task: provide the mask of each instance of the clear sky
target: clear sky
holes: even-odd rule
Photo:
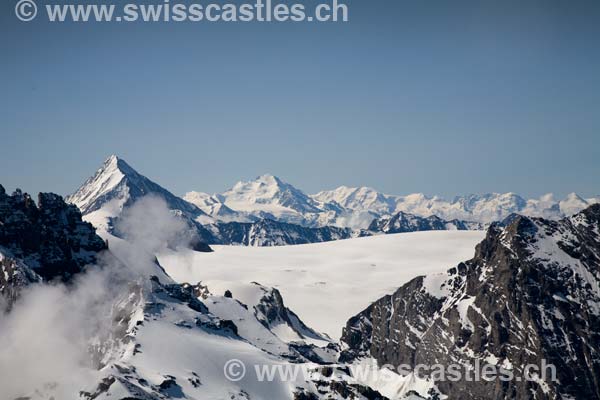
[[[53,191],[64,194],[74,191],[112,152],[120,155],[139,171],[179,195],[191,190],[221,192],[240,180],[270,172],[310,193],[343,185],[367,185],[392,194],[419,192],[450,197],[458,194],[514,191],[529,197],[551,192],[561,195],[574,191],[586,196],[600,194],[600,1],[556,0],[463,1],[349,0],[350,22],[325,24],[307,23],[219,23],[51,24],[43,21],[19,22],[14,15],[15,0],[6,0],[0,6],[0,183],[12,191],[17,185],[30,192]]]

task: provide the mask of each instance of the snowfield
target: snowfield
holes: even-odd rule
[[[212,246],[215,253],[200,253],[187,250],[167,251],[158,256],[160,262],[170,276],[178,282],[196,283],[202,281],[212,293],[223,295],[225,290],[231,290],[234,297],[245,303],[245,295],[252,296],[244,289],[251,281],[278,288],[287,307],[294,311],[308,326],[337,340],[347,320],[384,295],[392,293],[400,286],[416,276],[444,271],[473,256],[475,245],[483,239],[485,231],[430,231],[387,235],[296,246],[268,247]]]

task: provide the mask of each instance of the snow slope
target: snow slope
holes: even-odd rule
[[[404,283],[418,275],[444,271],[473,255],[475,245],[484,238],[484,231],[432,231],[397,234],[305,245],[263,248],[231,246],[214,246],[214,253],[178,252],[169,251],[158,256],[159,260],[169,275],[179,282],[196,283],[200,281],[207,285],[212,293],[222,293],[229,288],[236,297],[235,285],[254,281],[279,289],[287,305],[310,327],[320,332],[325,332],[334,339],[340,338],[341,330],[348,318],[360,311],[380,297],[393,292]]]

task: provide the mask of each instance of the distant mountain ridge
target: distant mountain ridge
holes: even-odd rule
[[[437,196],[429,197],[420,193],[403,196],[386,195],[367,187],[355,188],[350,188],[343,186],[334,190],[317,193],[314,198],[321,201],[333,201],[346,208],[364,211],[368,210],[383,215],[390,215],[401,211],[424,217],[434,215],[447,220],[457,219],[483,223],[489,223],[501,220],[513,213],[517,213],[528,216],[558,219],[578,212],[593,204],[600,202],[600,196],[588,199],[584,199],[573,192],[563,200],[557,201],[552,194],[543,195],[538,199],[526,199],[514,193],[491,193],[478,195],[474,194],[455,197],[451,202]]]
[[[557,219],[568,213],[576,212],[600,199],[584,199],[574,194],[559,202],[554,201],[550,194],[537,200],[526,200],[513,193],[460,196],[449,202],[437,197],[428,197],[422,194],[403,196],[390,196],[365,187],[357,188],[342,187],[310,196],[274,175],[263,175],[251,181],[239,182],[223,193],[211,195],[201,192],[189,192],[182,199],[139,173],[123,160],[113,155],[72,195],[65,200],[78,206],[87,220],[103,231],[111,232],[113,220],[128,206],[141,197],[151,194],[164,199],[170,209],[187,222],[191,229],[197,231],[200,242],[208,244],[233,244],[263,246],[309,243],[385,233],[398,233],[424,230],[483,229],[490,221],[499,221],[514,213]]]
[[[326,226],[320,227],[309,227],[275,220],[274,213],[266,212],[258,216],[231,210],[215,196],[196,195],[194,199],[213,215],[209,215],[197,206],[176,196],[163,187],[140,174],[122,159],[113,155],[107,159],[91,178],[86,181],[73,195],[67,197],[67,201],[77,206],[83,212],[85,220],[97,227],[100,233],[105,232],[119,237],[119,233],[114,228],[115,222],[126,208],[146,195],[152,195],[164,200],[171,211],[178,217],[184,220],[196,237],[194,248],[200,251],[211,251],[209,244],[218,244],[256,246],[273,246],[311,243],[349,238],[355,236],[352,229]],[[275,191],[282,204],[299,206],[295,198],[301,196],[297,190],[287,186],[280,181],[272,180],[270,184],[283,187]]]
[[[230,189],[220,194],[209,195],[201,192],[190,192],[185,195],[184,199],[191,202],[209,214],[215,206],[214,201],[221,202],[221,208],[225,207],[237,214],[238,221],[247,222],[268,219],[314,228],[318,227],[333,226],[356,228],[357,224],[349,223],[345,220],[356,219],[360,213],[356,213],[352,210],[347,210],[335,203],[321,202],[275,176],[266,174],[249,181],[238,182]],[[367,212],[367,219],[362,222],[364,226],[369,225],[365,222],[371,220],[376,216]],[[212,214],[217,219],[227,221],[229,218],[222,218],[217,214]]]
[[[555,200],[553,194],[547,194],[537,199],[526,199],[514,193],[491,193],[478,195],[474,194],[456,197],[450,201],[437,196],[429,197],[420,193],[403,196],[387,195],[368,187],[355,188],[342,186],[330,191],[323,191],[313,195],[308,195],[277,177],[270,175],[263,175],[252,181],[238,183],[222,194],[208,195],[201,192],[190,192],[186,194],[185,199],[195,204],[210,215],[210,209],[204,204],[195,199],[209,197],[220,202],[234,212],[242,212],[246,216],[265,217],[312,227],[330,225],[360,229],[366,229],[374,219],[393,216],[400,212],[426,217],[436,216],[442,219],[468,221],[485,224],[501,220],[514,213],[535,217],[558,219],[574,214],[600,201],[600,196],[586,199],[572,192],[564,200]]]

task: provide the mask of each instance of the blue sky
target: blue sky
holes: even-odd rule
[[[560,196],[573,191],[589,197],[600,193],[600,1],[457,1],[351,0],[349,23],[221,24],[194,23],[146,24],[51,24],[38,21],[23,24],[13,14],[14,1],[2,2],[0,17],[0,183],[12,191],[17,185],[30,192],[53,191],[64,194],[74,191],[112,152],[120,155],[135,168],[179,195],[191,190],[213,192],[225,190],[236,181],[271,172],[310,193],[342,185],[367,185],[392,194],[419,192],[450,197],[458,194],[514,191],[530,197],[553,191]]]

